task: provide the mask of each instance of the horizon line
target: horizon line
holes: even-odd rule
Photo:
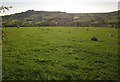
[[[46,12],[58,12],[71,14],[89,14],[89,13],[91,14],[94,13],[92,14],[97,13],[95,14],[100,13],[102,14],[103,13],[108,13],[115,12],[119,11],[119,9],[114,11],[102,12],[73,12],[71,13],[63,11],[52,11],[40,10],[28,9],[29,10],[18,12],[19,13],[14,13],[10,14],[0,15],[1,16],[5,16],[17,14],[24,13],[28,11],[33,11],[37,12],[41,11]]]

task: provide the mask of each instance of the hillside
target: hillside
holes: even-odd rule
[[[2,16],[2,23],[3,27],[7,27],[22,26],[80,26],[84,27],[88,26],[87,27],[91,26],[102,27],[117,27],[118,15],[118,11],[107,13],[71,13],[61,12],[55,11],[57,12],[40,11],[28,10],[29,11],[14,14],[5,16]]]

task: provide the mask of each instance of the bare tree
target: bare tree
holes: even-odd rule
[[[1,6],[0,9],[0,14],[2,10],[4,14],[5,10],[10,10],[8,9],[12,8],[12,6],[6,7],[8,6]]]

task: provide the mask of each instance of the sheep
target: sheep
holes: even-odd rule
[[[98,41],[98,39],[96,37],[92,37],[91,40],[94,41]]]
[[[113,36],[113,34],[109,34],[109,36]]]
[[[17,26],[17,28],[20,28],[20,26]]]

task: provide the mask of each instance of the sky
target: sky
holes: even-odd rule
[[[108,12],[117,11],[118,9],[118,4],[119,0],[0,0],[0,6],[2,5],[9,6],[13,6],[13,8],[12,8],[8,11],[7,11],[4,13],[0,13],[2,15],[6,15],[22,12],[24,12],[28,10],[46,11],[58,11],[70,13],[93,13],[104,12]]]

